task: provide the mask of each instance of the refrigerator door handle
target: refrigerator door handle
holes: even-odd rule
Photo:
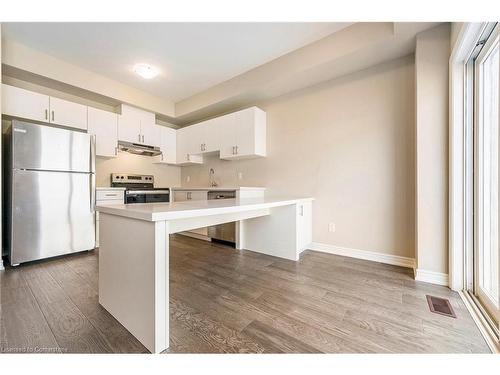
[[[95,169],[96,149],[96,137],[95,135],[91,135],[90,138],[90,169],[91,173],[95,173]]]
[[[95,212],[96,194],[95,189],[96,191],[95,176],[95,162],[96,136],[91,134],[90,139],[90,172],[91,170],[90,177],[90,209],[93,214]]]

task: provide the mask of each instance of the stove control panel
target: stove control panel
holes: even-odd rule
[[[111,175],[111,183],[132,183],[130,184],[138,183],[149,184],[153,185],[154,183],[154,176],[150,175],[127,174],[120,174],[114,173],[112,174]]]

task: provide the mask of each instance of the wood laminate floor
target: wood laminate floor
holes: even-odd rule
[[[447,288],[414,281],[409,269],[310,251],[303,252],[299,263],[180,236],[172,236],[170,255],[170,353],[177,353],[480,353],[490,351],[458,295]],[[144,353],[146,349],[98,304],[98,250],[9,269],[0,273],[1,292],[0,305],[0,348],[1,352]],[[449,298],[457,315],[457,320],[429,312],[425,294]]]

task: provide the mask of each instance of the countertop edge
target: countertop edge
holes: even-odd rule
[[[206,216],[243,211],[247,208],[258,209],[270,208],[295,204],[308,201],[313,201],[316,199],[312,197],[306,197],[304,198],[286,198],[282,200],[278,200],[267,202],[258,202],[232,206],[201,208],[195,208],[187,210],[164,212],[145,212],[124,210],[121,206],[97,206],[96,210],[103,213],[151,222],[173,220],[190,218],[198,216]]]

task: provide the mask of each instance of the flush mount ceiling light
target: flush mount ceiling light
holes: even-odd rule
[[[135,65],[133,71],[145,79],[151,79],[158,75],[158,70],[152,66],[148,64],[142,63],[140,63]]]

